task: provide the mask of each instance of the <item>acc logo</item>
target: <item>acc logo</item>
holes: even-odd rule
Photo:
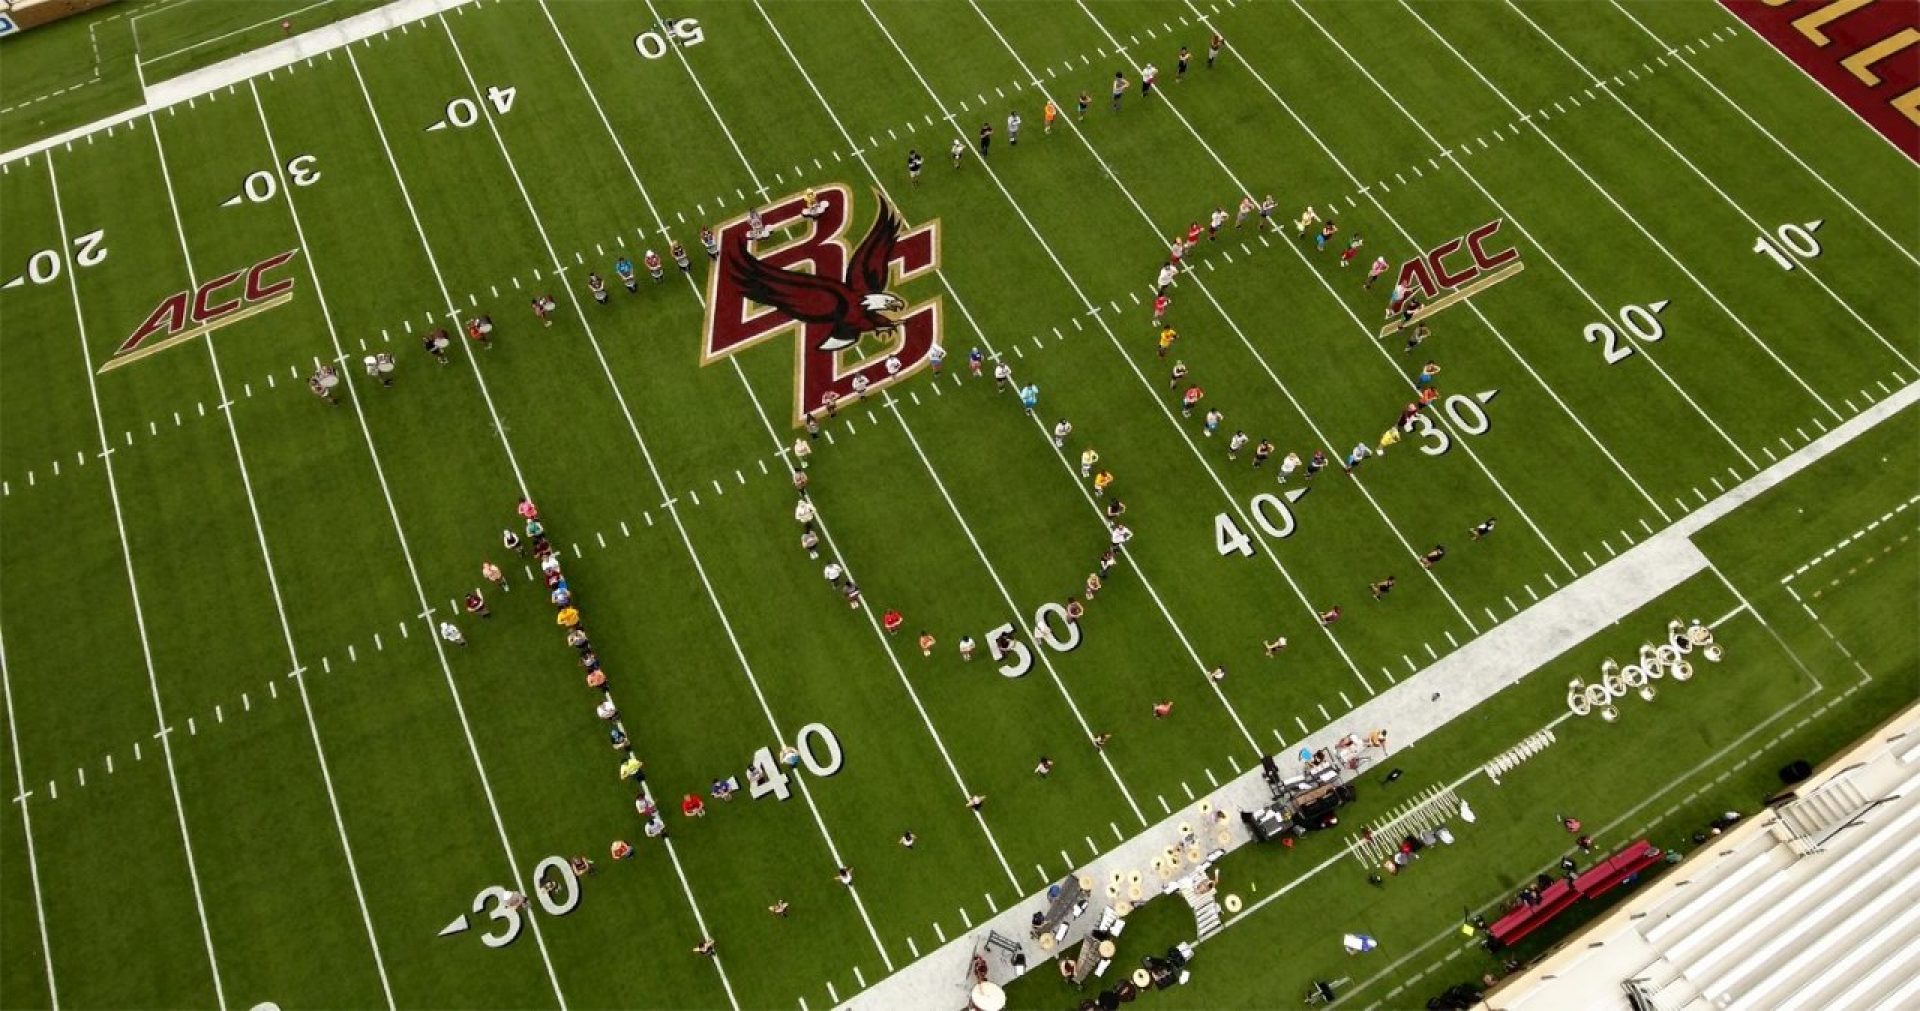
[[[268,282],[263,276],[295,257],[297,249],[273,255],[243,270],[233,271],[211,278],[195,289],[176,292],[162,299],[146,319],[98,370],[102,373],[148,356],[218,328],[278,306],[291,299],[295,281],[291,278]],[[237,286],[237,296],[214,301],[225,290]]]
[[[1453,238],[1402,265],[1397,278],[1400,289],[1408,296],[1418,296],[1424,306],[1419,314],[1424,317],[1457,303],[1523,269],[1518,248],[1489,253],[1483,244],[1500,230],[1504,219],[1495,219],[1459,237]],[[1387,316],[1400,316],[1401,306],[1396,301],[1387,307]],[[1449,256],[1461,261],[1451,268],[1446,261]],[[1465,246],[1467,257],[1454,256]],[[1382,332],[1382,336],[1399,327],[1395,324]]]
[[[940,333],[941,300],[936,296],[911,305],[891,289],[938,267],[938,220],[908,230],[882,199],[870,227],[850,256],[842,239],[850,219],[850,189],[838,184],[818,188],[815,212],[804,216],[805,198],[795,194],[764,210],[761,233],[753,234],[751,220],[739,218],[720,226],[716,237],[722,248],[717,269],[710,272],[702,366],[774,337],[790,333],[796,337],[795,423],[821,409],[827,392],[843,398],[852,395],[854,377],[865,376],[870,392],[906,378],[925,365]],[[797,222],[801,230],[799,238],[765,250],[754,246]],[[886,342],[863,357],[858,343],[870,333]],[[890,376],[884,364],[891,356],[902,366]]]

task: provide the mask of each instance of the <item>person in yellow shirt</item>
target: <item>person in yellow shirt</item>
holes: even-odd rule
[[[1178,337],[1177,331],[1171,327],[1165,327],[1159,333],[1157,340],[1158,356],[1164,358]]]
[[[556,623],[570,630],[579,624],[579,613],[577,608],[569,606],[561,609],[556,616]]]
[[[1401,432],[1396,426],[1385,431],[1379,440],[1379,453],[1383,455],[1389,447],[1399,442],[1401,438]]]
[[[1093,480],[1094,490],[1096,495],[1104,495],[1105,491],[1114,480],[1114,476],[1108,471],[1103,470],[1095,476]]]
[[[1054,102],[1050,99],[1047,99],[1043,112],[1043,133],[1050,134],[1051,128],[1058,114],[1058,110]]]

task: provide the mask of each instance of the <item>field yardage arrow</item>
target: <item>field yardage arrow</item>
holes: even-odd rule
[[[0,288],[9,289],[20,287],[25,283],[26,279],[25,275],[20,275],[6,282]]]
[[[1475,393],[1475,397],[1478,402],[1483,405],[1489,402],[1498,394],[1499,390],[1496,388]]]
[[[463,932],[470,928],[467,914],[462,914],[451,922],[436,935],[442,937]]]
[[[1287,490],[1283,494],[1289,504],[1296,502],[1311,490],[1305,487],[1300,487]]]
[[[1801,226],[1809,233],[1816,232],[1824,223],[1824,219],[1817,219],[1810,222],[1805,223]]]
[[[219,205],[222,207],[230,207],[238,205],[244,200],[244,194],[237,194],[232,197],[224,201]]]
[[[1664,299],[1648,304],[1650,311],[1656,314],[1660,313],[1670,304],[1670,300]]]
[[[444,119],[433,124],[426,128],[426,132],[432,132],[446,129],[448,124]]]

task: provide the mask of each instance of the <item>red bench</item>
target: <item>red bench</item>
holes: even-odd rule
[[[1646,868],[1661,863],[1665,853],[1644,840],[1640,840],[1573,879],[1558,879],[1542,892],[1538,904],[1518,908],[1494,922],[1488,931],[1497,946],[1507,946],[1515,943],[1547,924],[1575,902],[1604,895]]]
[[[1646,868],[1658,864],[1664,859],[1664,852],[1643,839],[1614,856],[1577,876],[1573,885],[1582,897],[1593,898],[1603,895]]]

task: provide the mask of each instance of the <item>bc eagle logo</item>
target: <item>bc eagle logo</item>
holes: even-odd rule
[[[709,300],[701,364],[709,364],[768,338],[792,331],[797,338],[795,423],[820,410],[826,393],[851,397],[854,377],[865,375],[870,393],[906,378],[926,364],[939,336],[940,301],[937,296],[915,305],[892,290],[937,267],[938,221],[909,229],[882,198],[869,229],[849,256],[842,240],[850,220],[850,189],[841,185],[819,187],[812,209],[800,194],[783,198],[764,210],[757,233],[750,215],[726,223],[718,229],[719,261],[709,278]],[[882,341],[863,356],[858,346],[871,335]],[[898,367],[889,373],[887,359],[897,359]]]

